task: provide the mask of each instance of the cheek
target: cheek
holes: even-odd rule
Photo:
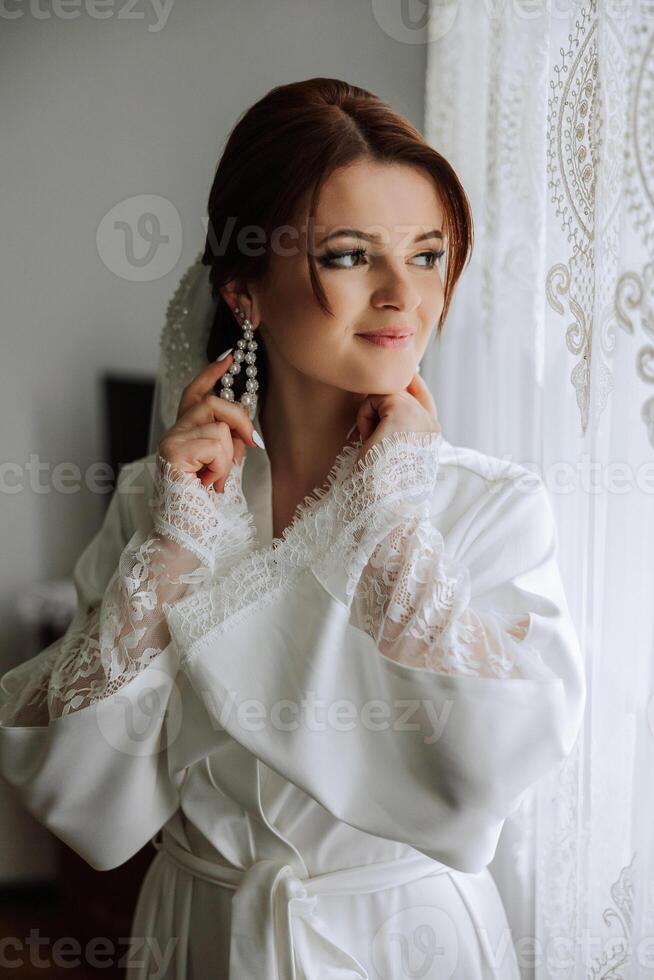
[[[439,315],[444,305],[445,291],[442,278],[439,274],[437,278],[435,287],[426,294],[425,299],[425,307],[437,315]]]
[[[274,339],[274,344],[280,357],[298,371],[318,377],[324,377],[324,370],[331,374],[334,370],[333,365],[344,357],[338,353],[343,341],[343,331],[337,318],[330,318],[325,315],[311,293],[311,299],[303,303],[297,295],[288,304],[280,305],[266,317],[269,327],[269,337]]]

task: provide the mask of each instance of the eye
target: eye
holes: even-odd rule
[[[360,263],[358,260],[366,256],[367,251],[364,247],[345,251],[335,251],[329,250],[319,257],[319,261],[324,267],[339,268],[356,268]],[[445,253],[445,249],[439,250],[428,250],[418,254],[415,258],[427,257],[429,261],[424,267],[430,269],[434,269]],[[353,259],[352,264],[341,264],[341,260],[346,260]]]
[[[353,257],[358,259],[366,255],[366,249],[362,248],[355,249],[341,252],[329,250],[319,257],[319,262],[326,267],[341,268],[355,268],[358,262],[354,265],[341,265],[337,263],[337,260]]]
[[[432,269],[436,267],[436,263],[439,262],[445,253],[445,249],[437,250],[428,250],[424,252],[418,254],[415,258],[419,258],[423,256],[427,256],[431,261],[426,267]]]

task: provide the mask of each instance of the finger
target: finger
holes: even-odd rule
[[[182,462],[172,463],[178,468],[185,472],[198,478],[202,484],[206,486],[216,480],[229,474],[232,463],[231,457],[222,444],[213,439],[201,437],[184,444],[183,449]],[[171,439],[167,444],[169,450],[175,441]]]
[[[242,440],[232,434],[228,426],[223,422],[211,422],[196,426],[183,432],[194,438],[212,438],[220,442],[224,449],[225,458],[232,460],[234,464],[239,464],[243,461],[246,447]],[[203,484],[208,485],[211,476],[216,468],[207,466],[197,474]],[[225,481],[229,474],[222,474]]]
[[[232,461],[232,450],[226,448],[223,442],[216,442],[215,438],[200,437],[191,440],[185,446],[187,457],[191,462],[201,483],[205,486],[227,478],[231,469]]]
[[[235,436],[233,437],[234,455],[234,460],[237,465],[240,465],[243,461],[245,454],[246,448],[244,443],[239,437]]]
[[[253,436],[254,426],[245,407],[238,402],[230,402],[214,394],[206,394],[198,403],[188,409],[183,416],[179,418],[176,424],[176,428],[184,430],[209,421],[223,422],[231,429],[235,430],[246,445],[256,446]]]
[[[246,445],[239,437],[234,435],[228,431],[227,437],[223,442],[225,449],[225,458],[230,459],[233,465],[241,465],[244,459],[246,451]],[[197,474],[202,482],[207,486],[211,481],[212,471],[209,467],[205,467],[202,471]],[[206,425],[197,427],[196,431],[198,437],[206,436],[211,438],[212,432],[212,423]],[[222,474],[222,485],[214,484],[215,489],[222,492],[225,483],[233,466],[229,465],[229,472]]]
[[[437,419],[437,407],[430,390],[420,375],[416,372],[407,387],[406,390],[415,397],[425,409]]]
[[[233,441],[231,431],[228,425],[223,421],[214,421],[199,424],[181,431],[176,438],[179,443],[185,446],[189,440],[201,438],[212,439],[223,447],[225,455],[231,459],[233,454]]]
[[[220,379],[226,372],[233,362],[233,354],[229,353],[223,360],[210,362],[185,388],[182,394],[178,411],[178,420],[191,407],[203,398],[206,394],[210,393]]]
[[[358,409],[356,419],[356,426],[364,442],[375,429],[379,421],[379,415],[373,403],[374,395],[367,395],[361,403]]]
[[[240,465],[245,455],[246,447],[242,440],[238,436],[233,436],[228,426],[223,422],[211,422],[183,430],[185,435],[176,437],[186,446],[186,440],[191,436],[193,440],[202,439],[212,439],[223,447],[223,460],[230,460],[234,463]],[[208,486],[215,476],[217,468],[215,464],[203,464],[196,474],[203,485]],[[218,471],[222,473],[223,482],[227,479],[229,472],[225,473],[224,469]],[[214,484],[215,488],[222,490],[218,485]]]

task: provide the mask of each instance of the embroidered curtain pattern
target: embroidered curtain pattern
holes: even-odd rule
[[[429,346],[421,369],[435,396],[444,431],[450,441],[528,465],[542,476],[551,494],[559,531],[559,562],[585,659],[589,692],[584,724],[572,754],[528,795],[507,823],[491,868],[504,899],[525,978],[613,980],[651,976],[654,965],[654,287],[654,2],[472,2],[461,4],[432,0],[425,37],[428,47],[424,136],[453,163],[470,197],[475,217],[474,256],[458,287],[442,338]]]

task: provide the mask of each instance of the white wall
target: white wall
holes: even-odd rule
[[[157,12],[152,2],[117,0],[97,8],[107,19],[96,18],[91,0],[67,0],[54,8],[65,16],[43,15],[52,5],[34,0],[6,0],[0,6],[0,174],[0,268],[2,304],[1,461],[24,465],[33,453],[52,467],[61,460],[77,463],[82,470],[102,455],[102,418],[97,385],[100,372],[108,368],[154,374],[165,308],[179,277],[202,245],[206,201],[221,146],[240,113],[275,85],[318,75],[337,76],[377,92],[422,129],[425,46],[395,39],[403,34],[377,22],[372,0],[176,0],[168,12]],[[103,513],[104,500],[87,490],[70,494],[25,490],[15,494],[0,493],[3,559],[0,565],[0,669],[21,661],[31,651],[14,612],[17,595],[34,581],[69,573],[74,561],[96,529]],[[95,244],[101,217],[119,201],[141,194],[161,195],[171,201],[181,218],[180,258],[170,272],[151,282],[129,282],[107,269]],[[4,783],[0,787],[0,879],[40,874],[52,866],[51,839],[26,815]]]

